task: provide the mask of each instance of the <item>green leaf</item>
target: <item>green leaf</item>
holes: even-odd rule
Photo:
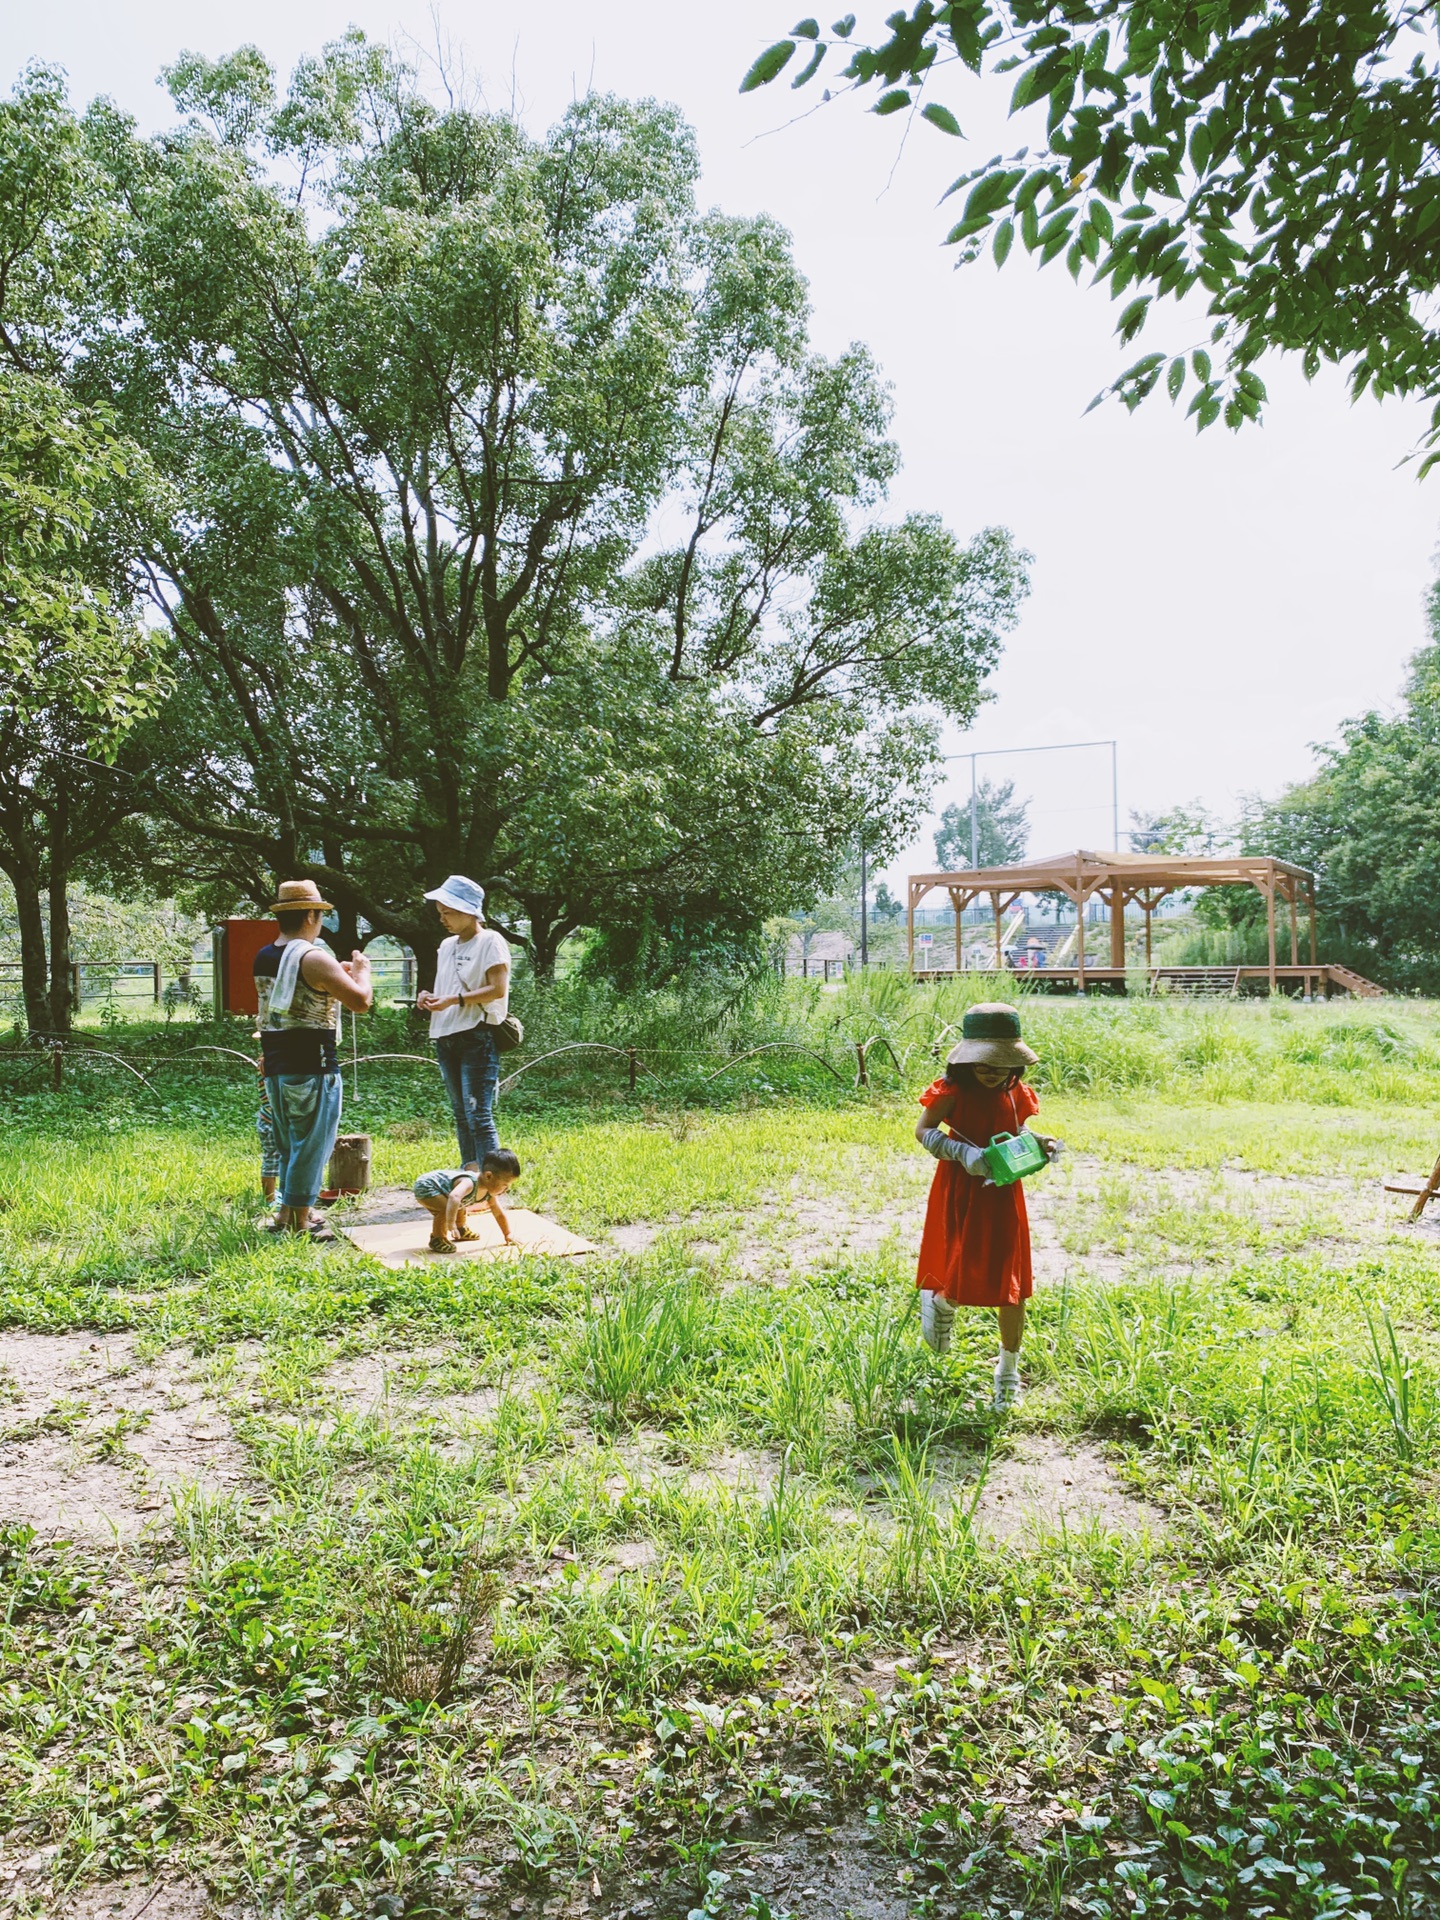
[[[1003,265],[1011,250],[1013,243],[1015,230],[1013,220],[1006,219],[997,226],[992,244],[992,251],[997,268]]]
[[[941,131],[953,136],[960,137],[962,132],[959,122],[951,111],[942,104],[931,102],[922,109],[921,117]]]
[[[1128,343],[1139,331],[1143,325],[1152,296],[1144,295],[1129,303],[1122,313],[1117,326],[1117,331],[1123,341]]]
[[[825,43],[821,42],[816,45],[813,55],[804,68],[791,82],[791,89],[795,90],[803,86],[814,76],[824,59],[827,49]]]
[[[1207,382],[1211,379],[1212,364],[1210,355],[1204,349],[1196,349],[1192,355],[1192,365],[1196,378],[1203,382]]]
[[[1173,403],[1178,397],[1184,384],[1185,374],[1185,362],[1182,356],[1173,359],[1167,373],[1166,383],[1169,396]]]
[[[742,94],[755,90],[772,81],[781,73],[796,51],[796,42],[792,39],[785,39],[766,49],[754,62],[742,81],[739,89]]]
[[[813,18],[806,18],[791,29],[791,33],[797,38],[818,39],[820,31],[818,21]]]
[[[896,88],[884,93],[877,102],[873,110],[876,115],[885,116],[904,109],[910,105],[912,96],[908,89]]]
[[[832,31],[839,39],[847,39],[853,31],[856,23],[856,16],[852,13],[844,16],[832,24]]]

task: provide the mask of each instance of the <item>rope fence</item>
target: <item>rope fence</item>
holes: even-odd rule
[[[200,1064],[197,1056],[214,1056],[217,1063],[237,1063],[250,1077],[259,1075],[256,1057],[234,1048],[206,1042],[166,1052],[126,1056],[69,1036],[32,1036],[29,1044],[0,1048],[0,1065],[11,1063],[48,1068],[52,1091],[62,1092],[67,1069],[110,1065],[131,1076],[163,1107],[165,1101],[152,1082],[163,1070],[191,1062]],[[569,1054],[603,1055],[623,1062],[629,1092],[637,1092],[642,1075],[660,1089],[667,1079],[651,1062],[714,1060],[716,1050],[627,1046],[576,1040],[548,1049],[522,1062],[499,1080],[498,1093],[508,1092],[535,1069]],[[799,1042],[776,1040],[740,1051],[699,1076],[698,1085],[707,1087],[746,1062],[783,1052],[812,1062],[843,1087],[848,1077],[827,1053]],[[857,1089],[871,1086],[871,1055],[881,1050],[901,1079],[920,1043],[911,1042],[898,1053],[888,1037],[876,1033],[865,1040],[845,1043],[854,1056],[852,1087]],[[341,1070],[348,1066],[352,1075],[351,1099],[358,1095],[360,1067],[392,1064],[415,1065],[439,1073],[433,1055],[390,1051],[361,1055],[353,1051],[348,1062],[341,1056]],[[142,1072],[136,1061],[145,1062],[150,1071]]]

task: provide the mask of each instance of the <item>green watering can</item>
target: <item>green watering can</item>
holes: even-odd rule
[[[1005,1132],[995,1134],[983,1152],[991,1179],[996,1186],[1006,1186],[1037,1172],[1047,1164],[1047,1156],[1038,1138],[1026,1129],[1017,1134]]]

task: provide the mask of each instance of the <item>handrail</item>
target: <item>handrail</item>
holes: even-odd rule
[[[825,1057],[814,1050],[789,1042],[767,1043],[736,1056],[711,1074],[704,1076],[700,1084],[707,1085],[734,1066],[745,1060],[766,1052],[776,1050],[792,1050],[820,1062],[842,1087],[845,1083],[843,1077]]]

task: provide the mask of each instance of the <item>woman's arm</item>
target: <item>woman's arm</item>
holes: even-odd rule
[[[508,989],[509,965],[498,961],[487,970],[483,986],[477,990],[463,992],[459,997],[459,1005],[486,1005],[505,996]]]

